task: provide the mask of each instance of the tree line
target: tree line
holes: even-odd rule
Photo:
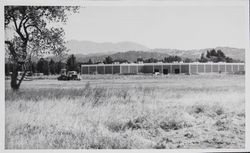
[[[222,62],[230,63],[237,62],[243,62],[239,60],[236,60],[227,56],[220,50],[210,49],[212,50],[207,50],[206,54],[204,53],[202,53],[200,58],[195,60],[188,58],[183,58],[179,56],[175,55],[173,56],[169,56],[162,59],[150,58],[146,59],[141,58],[137,58],[136,62],[135,60],[134,63],[144,62],[142,63],[154,63],[161,62],[166,63],[181,62],[185,63],[198,62],[203,62],[201,63],[210,62],[215,62],[213,63]],[[82,64],[100,64],[98,63],[110,64],[118,62],[119,63],[129,63],[129,61],[125,59],[114,59],[113,61],[112,57],[108,56],[101,62],[94,62],[90,59],[86,62]]]
[[[129,63],[129,61],[125,59],[117,59],[113,60],[112,57],[108,56],[102,61],[104,62],[97,62],[95,63],[90,59],[86,62],[85,63],[77,62],[75,55],[71,54],[66,61],[66,63],[61,61],[54,61],[53,59],[49,59],[41,58],[36,62],[32,62],[28,65],[26,69],[30,71],[32,73],[42,73],[45,75],[53,75],[60,74],[62,68],[63,69],[67,69],[67,71],[75,71],[80,72],[80,65],[83,64],[97,64],[101,63],[108,64],[112,64],[116,62],[121,63]],[[162,60],[160,60],[153,58],[145,59],[141,58],[137,58],[136,64],[137,63],[141,62],[146,63],[153,63],[162,62],[167,63],[178,62],[182,61],[182,58],[178,56],[168,56],[170,57],[166,57]],[[5,62],[5,74],[8,75],[13,71],[14,66],[11,62],[7,62],[6,64]],[[23,68],[19,66],[18,71],[23,71]],[[192,62],[191,58],[188,62]]]
[[[66,69],[69,71],[75,71],[80,72],[80,64],[82,63],[78,63],[76,60],[76,56],[72,55],[67,59],[66,63],[61,61],[55,61],[52,59],[48,60],[44,58],[40,58],[37,62],[31,62],[26,69],[27,69],[32,73],[42,73],[45,75],[53,75],[60,74],[61,70],[62,69]],[[5,64],[5,74],[8,75],[12,72],[13,68],[14,67],[12,63],[8,62],[6,63]],[[18,71],[23,71],[23,68],[19,66]]]
[[[152,58],[144,59],[140,57],[135,61],[132,63],[137,63],[141,62],[146,63],[155,63],[160,62],[167,63],[180,62],[182,61],[187,63],[194,62],[192,59],[186,58],[184,60],[179,56],[168,56],[161,60],[160,59]],[[107,56],[102,62],[98,61],[100,62],[93,62],[92,59],[90,59],[86,62],[82,64],[101,64],[99,63],[108,64],[112,64],[117,62],[118,63],[131,63],[128,60],[124,59],[114,59],[110,56]]]
[[[204,53],[202,53],[200,58],[199,61],[200,62],[204,63],[209,62],[215,62],[213,63],[222,62],[230,63],[237,62],[235,63],[239,62],[243,62],[239,60],[236,60],[227,56],[220,50],[210,49],[212,50],[207,50],[206,54]]]

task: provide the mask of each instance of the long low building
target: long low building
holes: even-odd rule
[[[243,63],[146,63],[138,64],[134,63],[136,64],[99,64],[85,65],[81,65],[81,74],[129,74],[152,73],[171,74],[176,74],[183,73],[188,74],[209,73],[233,73],[243,71],[245,71],[245,64]]]

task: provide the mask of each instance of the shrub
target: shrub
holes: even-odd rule
[[[194,109],[194,113],[199,114],[200,113],[204,113],[205,111],[205,106],[203,105],[195,105],[197,106],[193,106]]]
[[[124,124],[120,122],[113,122],[115,121],[106,123],[106,125],[110,131],[115,132],[125,131],[124,130]]]

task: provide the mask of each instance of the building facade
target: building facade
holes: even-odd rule
[[[174,74],[178,74],[183,73],[188,74],[209,73],[233,73],[243,71],[245,71],[245,64],[243,63],[146,63],[138,64],[134,63],[136,64],[101,64],[85,65],[81,65],[81,74],[145,74],[149,73]]]

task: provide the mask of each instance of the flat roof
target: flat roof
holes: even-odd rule
[[[137,65],[135,66],[139,65],[138,66],[142,65],[140,66],[147,65],[199,65],[197,64],[202,65],[245,65],[245,63],[197,63],[199,62],[195,63],[196,62],[192,63],[130,63],[114,64],[89,64],[85,65],[87,64],[83,64],[80,66],[129,66],[129,65],[133,66]]]

